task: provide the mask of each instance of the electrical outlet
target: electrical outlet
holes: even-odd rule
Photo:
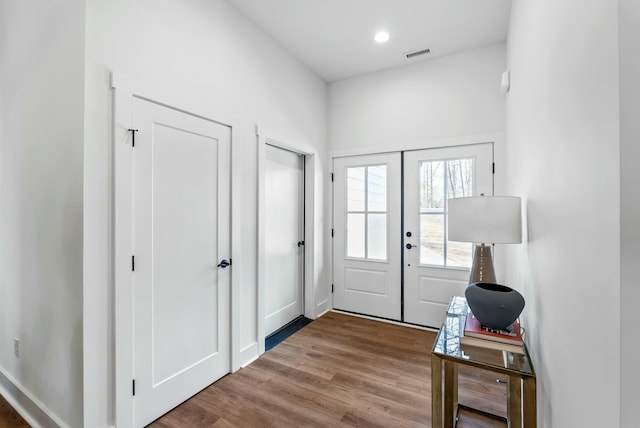
[[[20,349],[20,339],[18,338],[14,338],[14,355],[17,357],[19,357]]]

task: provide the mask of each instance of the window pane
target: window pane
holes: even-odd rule
[[[420,263],[439,266],[444,266],[444,215],[422,214],[420,216],[421,229],[420,232]]]
[[[387,212],[387,197],[386,193],[387,183],[387,165],[379,165],[377,166],[370,166],[367,168],[368,194],[368,211],[378,211]]]
[[[457,159],[447,161],[447,198],[472,196],[474,192],[473,173],[474,162],[473,158],[467,158],[465,159]],[[447,241],[447,246],[446,255],[447,260],[446,265],[452,267],[470,267],[472,258],[471,252],[473,247],[470,243]]]
[[[349,167],[347,170],[347,211],[365,211],[365,205],[364,199],[365,194],[364,190],[365,188],[365,175],[366,167]]]
[[[444,210],[445,193],[444,180],[445,161],[422,161],[419,166],[419,180],[420,212],[440,212]]]
[[[365,256],[365,214],[347,214],[347,257],[364,258]]]
[[[466,159],[447,160],[447,198],[451,198],[471,196],[473,195],[473,159],[470,158]]]
[[[471,267],[472,255],[472,244],[470,243],[461,242],[447,241],[447,267],[462,267],[467,268]]]
[[[387,259],[387,214],[368,214],[368,230],[367,228],[368,241],[367,246],[369,259],[383,260]]]

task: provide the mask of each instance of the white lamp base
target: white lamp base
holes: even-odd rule
[[[469,283],[483,282],[486,283],[496,283],[496,277],[494,269],[491,251],[491,246],[487,246],[483,244],[475,246],[474,254],[470,276]]]

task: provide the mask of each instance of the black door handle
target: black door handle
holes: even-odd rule
[[[224,259],[216,266],[220,268],[225,268],[231,265],[231,261],[229,260]]]
[[[406,246],[406,248],[410,250],[412,248],[417,246],[415,245],[413,245],[409,243],[407,243]]]
[[[298,241],[297,246],[299,247],[304,246],[304,241]]]

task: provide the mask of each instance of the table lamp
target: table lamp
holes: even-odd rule
[[[522,243],[521,218],[521,201],[520,197],[500,196],[478,196],[472,197],[453,198],[448,200],[448,239],[452,241],[471,242],[476,244],[475,246],[468,288],[465,293],[470,309],[483,326],[500,329],[510,326],[520,314],[524,306],[524,299],[520,293],[508,287],[497,284],[491,250],[491,244]]]

